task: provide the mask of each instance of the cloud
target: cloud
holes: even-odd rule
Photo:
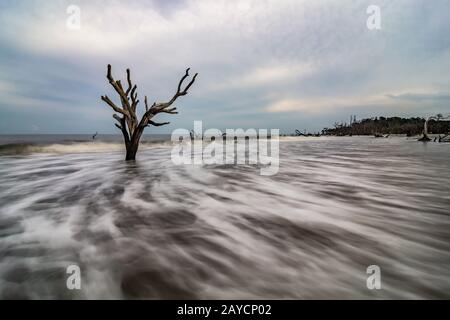
[[[275,126],[288,131],[303,120],[305,128],[316,130],[326,122],[333,123],[341,116],[346,118],[349,109],[362,115],[375,113],[387,115],[415,115],[419,112],[450,112],[447,90],[450,85],[450,75],[442,70],[450,70],[450,40],[448,36],[450,3],[444,0],[379,0],[382,22],[381,31],[371,31],[366,28],[367,8],[373,2],[368,0],[316,1],[299,0],[227,1],[208,0],[148,1],[88,0],[40,2],[29,1],[5,1],[0,4],[0,18],[6,27],[0,29],[0,112],[2,117],[8,117],[8,128],[20,132],[29,131],[33,116],[45,113],[48,117],[38,124],[42,132],[60,130],[56,123],[69,123],[68,131],[84,130],[90,133],[93,129],[114,132],[109,108],[101,103],[99,96],[106,93],[114,96],[105,79],[105,64],[112,63],[115,78],[123,78],[127,67],[131,68],[133,80],[137,83],[139,96],[148,95],[150,100],[162,101],[171,96],[186,66],[200,74],[189,95],[177,102],[181,114],[170,118],[171,126],[157,129],[169,131],[177,127],[190,127],[194,119],[200,119],[211,126],[231,128],[240,123],[264,127]],[[81,30],[66,29],[67,7],[75,3],[81,8]],[[69,121],[75,117],[84,121]]]
[[[290,99],[280,100],[270,104],[265,109],[265,111],[271,113],[294,112],[299,112],[309,114],[321,114],[329,112],[332,110],[336,110],[348,108],[363,108],[369,106],[376,106],[382,108],[393,107],[392,103],[388,104],[388,99],[382,95],[376,96],[334,98],[329,98],[303,99]]]
[[[211,85],[210,89],[214,91],[217,90],[234,90],[238,89],[242,90],[260,87],[276,87],[306,76],[313,72],[313,67],[308,64],[299,64],[266,66],[259,66],[243,74],[235,75],[219,83],[215,83]]]
[[[388,94],[387,97],[388,97],[395,100],[401,100],[417,102],[430,101],[449,101],[450,99],[450,94],[446,93],[404,93],[400,94]]]

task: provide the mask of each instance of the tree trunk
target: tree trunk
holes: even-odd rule
[[[431,140],[425,132],[424,132],[422,137],[419,139],[417,140],[421,142],[426,142],[431,141]]]
[[[131,160],[135,160],[136,154],[138,150],[141,136],[143,132],[143,130],[139,128],[135,131],[135,132],[130,141],[126,145],[126,161]]]
[[[139,143],[135,144],[131,142],[127,145],[126,146],[126,156],[125,160],[128,161],[134,161],[136,156],[136,154],[138,150],[138,144]]]
[[[433,117],[429,117],[429,118],[425,120],[423,132],[423,136],[419,139],[418,140],[418,141],[425,142],[431,141],[431,140],[428,136],[428,121]]]

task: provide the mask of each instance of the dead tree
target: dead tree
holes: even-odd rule
[[[445,120],[450,118],[450,116],[445,117],[441,114],[437,114],[436,116],[431,116],[426,119],[424,123],[423,135],[418,141],[426,142],[431,141],[431,140],[428,135],[428,122],[431,120],[437,120],[435,121]],[[439,141],[441,142],[441,138]]]
[[[418,139],[418,141],[425,142],[431,141],[431,140],[428,135],[428,123],[430,120],[436,118],[434,117],[429,117],[425,120],[424,124],[423,135],[422,137]]]
[[[126,69],[127,75],[127,90],[124,89],[120,80],[115,80],[112,75],[111,70],[111,65],[107,66],[107,79],[111,85],[118,94],[121,102],[121,107],[117,106],[106,94],[100,98],[111,107],[116,113],[112,116],[118,121],[115,124],[122,132],[126,149],[126,160],[134,160],[138,149],[140,140],[145,128],[151,125],[158,126],[169,124],[169,122],[157,123],[152,120],[156,115],[160,113],[177,114],[177,108],[172,106],[178,97],[186,95],[189,89],[195,81],[198,74],[196,73],[189,83],[182,89],[183,83],[189,76],[189,67],[179,82],[177,90],[173,97],[168,102],[158,103],[154,103],[149,107],[146,95],[144,99],[145,107],[145,113],[139,121],[137,116],[136,111],[139,102],[137,92],[137,86],[132,84],[130,70]]]

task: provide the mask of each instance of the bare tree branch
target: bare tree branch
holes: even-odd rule
[[[113,118],[115,119],[120,123],[122,123],[124,119],[120,117],[116,114],[113,114]]]
[[[163,103],[154,103],[149,109],[146,103],[146,112],[142,118],[140,122],[139,126],[146,126],[149,122],[149,120],[153,118],[156,114],[161,113],[177,114],[176,108],[169,108],[176,100],[178,97],[186,95],[188,93],[188,89],[192,86],[196,79],[198,73],[196,73],[187,86],[182,90],[182,86],[185,79],[189,76],[189,72],[190,68],[188,68],[183,76],[180,80],[177,89],[177,91],[169,102]]]
[[[161,112],[172,114],[178,114],[178,112],[174,111],[178,109],[176,107],[172,107],[174,108],[162,109]]]
[[[189,77],[189,72],[190,68],[188,68],[185,75],[182,79],[179,84],[178,89],[179,96],[185,95],[187,94],[189,89],[193,84],[195,81],[198,74],[199,73],[196,73],[190,82],[185,88],[184,90],[180,92],[181,86],[184,80],[188,75]]]
[[[126,113],[128,112],[122,109],[123,108],[118,107],[110,100],[108,96],[104,95],[106,96],[101,96],[101,99],[109,105],[115,112],[120,113],[124,115],[128,114]]]
[[[149,120],[147,126],[151,125],[156,126],[161,126],[166,125],[171,123],[169,122],[157,123],[151,120]]]
[[[127,107],[129,107],[128,98],[123,89],[120,83],[120,81],[118,82],[115,81],[112,75],[111,70],[111,65],[108,65],[107,75],[107,79],[108,79],[110,84],[112,85],[115,90],[119,95],[123,101],[125,101],[127,105]]]
[[[133,111],[134,112],[136,111],[137,105],[139,102],[139,100],[137,100],[137,94],[136,89],[137,91],[137,87],[138,86],[134,85],[131,91],[131,97],[132,103],[131,108]]]
[[[128,87],[126,93],[127,97],[129,93],[132,88],[132,84],[131,80],[130,69],[128,69],[126,70],[127,74],[127,79]]]

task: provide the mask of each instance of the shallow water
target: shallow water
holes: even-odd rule
[[[121,152],[116,149],[77,148],[37,149],[0,156],[0,298],[108,298],[200,298],[247,299],[318,298],[450,298],[450,144],[424,144],[402,138],[381,139],[354,137],[350,138],[311,138],[281,141],[280,146],[280,171],[275,176],[261,176],[258,168],[249,165],[231,166],[214,166],[174,165],[170,160],[170,146],[155,145],[140,149],[136,163],[125,163]],[[66,285],[66,267],[73,264],[81,267],[82,290],[67,290]],[[368,265],[378,265],[381,269],[382,290],[368,290],[366,286]]]

